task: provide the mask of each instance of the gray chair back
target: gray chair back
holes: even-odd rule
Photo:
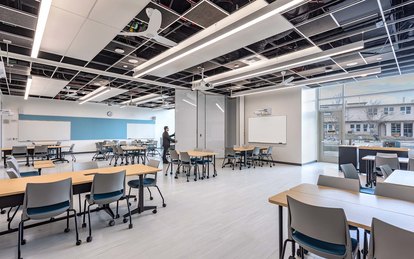
[[[342,208],[328,208],[315,206],[303,203],[289,196],[287,198],[288,202],[289,224],[290,237],[296,230],[302,234],[318,240],[335,244],[346,246],[346,254],[348,255],[352,255],[352,246],[346,217]],[[348,256],[346,258],[352,258]]]
[[[60,146],[62,142],[61,141],[57,141],[56,146]]]
[[[159,160],[151,159],[150,159],[147,164],[147,166],[153,167],[155,168],[159,168],[160,162]],[[154,172],[156,173],[147,174],[146,173],[145,178],[149,178],[146,176],[150,175],[154,175],[155,183],[154,181],[155,186],[157,182],[157,178],[158,172]]]
[[[96,161],[90,161],[86,162],[81,162],[73,163],[73,171],[79,171],[91,169],[95,169],[98,168],[98,165]]]
[[[377,153],[376,157],[375,158],[375,167],[377,168],[383,165],[389,165],[391,169],[400,169],[400,166],[397,154],[387,154]]]
[[[170,156],[172,161],[178,161],[179,159],[179,155],[177,151],[175,150],[170,150],[169,153],[170,151]]]
[[[260,153],[260,148],[259,147],[255,147],[252,153],[253,156],[258,156]]]
[[[386,164],[378,167],[380,168],[382,175],[383,173],[384,178],[386,178],[392,174],[393,172],[391,168],[388,164]]]
[[[379,259],[384,258],[391,258],[408,259],[413,258],[412,247],[411,247],[414,242],[414,233],[387,223],[380,220],[373,217],[371,229],[371,234],[369,246],[369,251],[368,258],[372,259],[377,258]]]
[[[357,170],[353,164],[349,163],[350,164],[344,164],[340,165],[340,166],[345,178],[352,179],[357,179],[358,181],[360,180],[359,175],[357,171]]]
[[[375,195],[377,195],[391,198],[396,199],[403,200],[411,202],[414,202],[414,187],[403,185],[394,184],[390,183],[378,182],[377,183],[375,190]]]
[[[235,152],[233,148],[229,147],[225,147],[225,156],[230,156],[234,157],[235,156]]]
[[[124,153],[124,152],[121,146],[119,145],[115,146],[114,147],[116,151],[115,153],[118,155],[123,155]]]
[[[20,169],[19,168],[18,162],[14,156],[9,156],[6,160],[7,167],[12,168],[18,173],[20,173]]]
[[[11,168],[7,168],[6,171],[7,174],[10,179],[21,178],[21,175],[14,169],[10,167]]]
[[[28,155],[28,151],[27,146],[13,146],[12,149],[11,153],[13,156],[18,155]]]
[[[414,158],[410,157],[409,160],[409,162],[407,166],[407,170],[414,171]]]
[[[359,192],[360,188],[360,184],[359,180],[337,177],[328,176],[324,175],[319,175],[317,185],[335,188],[345,190],[356,192]]]
[[[127,142],[125,141],[120,141],[120,145],[122,146],[126,146],[127,144]]]
[[[191,163],[191,159],[188,153],[189,152],[180,152],[181,162],[186,163]]]
[[[64,212],[68,209],[72,209],[73,204],[72,199],[73,195],[72,186],[72,181],[71,177],[66,179],[54,182],[42,183],[27,183],[26,188],[23,205],[22,216],[22,220],[29,219],[41,219],[50,218],[58,215]],[[62,205],[54,210],[45,210],[45,212],[33,214],[29,212],[32,209],[55,205],[59,205],[57,204]]]
[[[113,173],[95,174],[94,177],[91,189],[91,193],[90,196],[92,201],[96,204],[108,204],[118,200],[125,195],[125,187],[126,171],[124,170],[119,172]]]
[[[266,153],[268,154],[266,155],[272,155],[273,149],[273,147],[271,146],[269,146]]]
[[[73,153],[74,148],[75,144],[71,144],[70,148],[69,148],[68,152]]]
[[[34,155],[38,155],[41,154],[39,155],[47,154],[48,152],[48,145],[36,145],[34,148]]]

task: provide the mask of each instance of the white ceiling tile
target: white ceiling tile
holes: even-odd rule
[[[73,57],[79,59],[86,60],[90,60],[94,58],[115,36],[119,31],[115,29],[94,21],[87,20],[84,24],[69,48],[67,52],[67,56]]]
[[[111,0],[98,0],[96,4],[90,14],[89,19],[102,23],[115,28],[121,31],[137,14],[141,12],[144,7],[151,1],[149,0],[119,0],[115,1]]]
[[[82,25],[86,18],[80,16],[75,14],[53,6],[52,5],[49,15],[47,23],[43,37],[41,45],[41,50],[61,55],[65,55],[66,52],[74,38],[80,29]]]
[[[115,96],[119,95],[128,91],[128,90],[121,89],[115,88],[110,88],[112,89],[108,92],[104,94],[97,97],[98,98],[93,99],[94,102],[100,102]]]
[[[32,79],[32,84],[30,90],[30,95],[37,95],[41,96],[54,97],[67,85],[69,81],[45,78],[43,77],[33,76]]]
[[[98,0],[69,0],[71,1],[65,0],[53,0],[51,5],[59,8],[81,16],[86,17],[88,16],[95,3]],[[112,2],[112,0],[107,0],[105,1],[110,1]]]

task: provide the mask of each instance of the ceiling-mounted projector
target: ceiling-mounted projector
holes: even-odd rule
[[[193,81],[192,84],[192,88],[191,88],[193,91],[196,90],[202,91],[209,90],[214,88],[213,84],[210,83],[203,80],[199,80],[201,81]]]
[[[5,67],[3,62],[0,62],[0,79],[2,78],[6,78],[6,74]]]

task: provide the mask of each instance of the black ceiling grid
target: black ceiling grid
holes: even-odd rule
[[[190,88],[192,81],[200,79],[200,67],[204,68],[207,77],[246,66],[241,60],[256,55],[262,58],[273,58],[316,45],[323,50],[339,47],[344,45],[363,40],[366,47],[361,51],[342,55],[329,61],[293,68],[287,71],[286,77],[294,76],[294,83],[307,78],[312,78],[343,72],[342,68],[349,72],[368,68],[382,67],[381,77],[399,74],[397,61],[402,74],[414,72],[414,0],[381,0],[392,43],[389,42],[387,33],[382,24],[382,17],[379,12],[377,1],[345,0],[321,0],[306,2],[300,6],[283,14],[296,28],[292,30],[249,45],[193,67],[162,78],[148,75],[142,78],[162,83],[167,83]],[[80,97],[99,87],[92,83],[96,80],[105,78],[110,82],[110,86],[127,90],[124,94],[110,98],[106,102],[115,104],[150,93],[160,93],[161,87],[154,84],[145,84],[116,77],[103,77],[99,75],[65,68],[64,64],[96,69],[122,75],[132,75],[133,64],[127,61],[136,58],[140,64],[166,51],[170,47],[145,38],[120,36],[118,35],[97,55],[89,62],[51,53],[40,52],[38,56],[44,59],[63,63],[62,67],[45,65],[10,59],[14,67],[6,67],[9,81],[7,85],[5,79],[0,79],[0,89],[3,94],[24,95],[26,81],[31,64],[31,74],[40,76],[69,81],[68,88],[63,89],[55,98],[75,101]],[[252,1],[246,0],[194,0],[190,1],[168,0],[154,0],[147,6],[159,9],[163,15],[162,29],[160,35],[179,43],[227,16]],[[0,50],[5,50],[6,46],[2,39],[10,39],[13,43],[8,46],[10,52],[26,55],[30,55],[39,4],[37,0],[0,0],[0,14],[4,11],[11,11],[17,15],[6,17],[0,15]],[[281,73],[277,72],[216,87],[212,92],[226,95],[248,89],[254,89],[280,83],[283,79]],[[145,26],[148,21],[144,8],[130,23],[125,25],[124,30],[128,30],[133,21]],[[170,96],[167,102],[173,102],[175,90],[162,87],[163,94]],[[123,49],[125,53],[116,53],[117,48]],[[396,60],[392,49],[391,43],[394,47]],[[149,102],[148,107],[156,104]],[[348,66],[356,61],[356,65]],[[76,95],[70,93],[78,91]]]

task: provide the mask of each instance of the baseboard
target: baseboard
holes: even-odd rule
[[[314,163],[318,162],[316,161],[318,160],[314,160],[306,163],[298,163],[288,162],[273,160],[272,162],[274,163],[285,164],[289,165],[302,166]],[[263,161],[266,162],[266,160]]]

